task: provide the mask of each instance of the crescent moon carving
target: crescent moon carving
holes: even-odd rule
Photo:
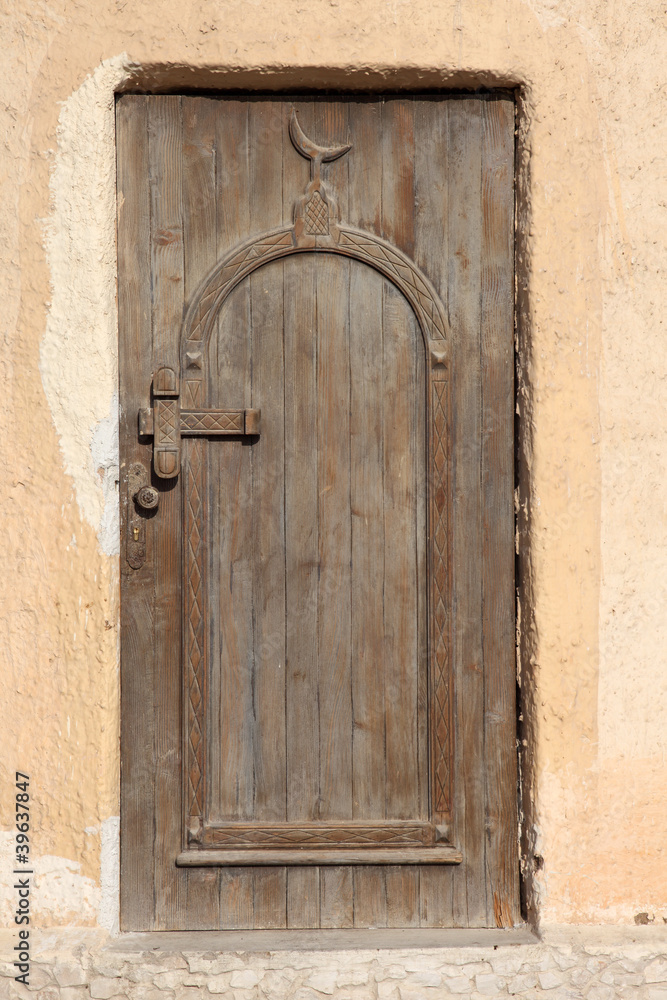
[[[289,125],[289,132],[293,144],[299,153],[314,162],[331,162],[348,152],[352,148],[352,143],[334,147],[322,147],[317,145],[305,135],[298,121],[294,107],[292,108]]]

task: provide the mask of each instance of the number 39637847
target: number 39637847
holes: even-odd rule
[[[16,771],[16,862],[21,865],[28,865],[30,848],[29,837],[30,824],[29,803],[29,775]]]

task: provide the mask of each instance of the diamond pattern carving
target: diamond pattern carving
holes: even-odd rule
[[[244,410],[231,411],[217,410],[203,410],[201,411],[181,411],[181,431],[186,433],[195,431],[203,433],[244,433]]]
[[[305,214],[305,233],[312,235],[325,235],[329,233],[329,214],[327,205],[319,191],[316,190],[308,201]]]
[[[202,291],[195,301],[194,307],[186,323],[186,337],[192,341],[202,341],[208,331],[211,314],[215,315],[221,303],[235,285],[264,261],[274,259],[292,251],[293,247],[293,230],[289,228],[269,233],[245,244],[239,250],[235,249],[228,257],[223,259],[205,283]]]
[[[345,226],[340,228],[339,244],[307,248],[312,252],[337,252],[365,262],[387,276],[403,293],[414,308],[425,338],[446,341],[448,334],[448,325],[444,308],[434,289],[412,261],[398,249],[372,234]],[[183,341],[184,346],[206,340],[210,332],[211,325],[224,299],[241,280],[262,264],[299,251],[293,227],[287,227],[267,233],[233,251],[219,263],[204,283],[186,318]],[[329,232],[327,207],[316,191],[308,203],[307,214],[313,206],[313,226],[322,214],[316,209],[315,196],[319,197],[327,217],[327,229],[313,229],[313,234],[324,235]]]
[[[157,429],[160,444],[177,444],[177,432],[178,404],[176,400],[158,400],[156,408],[157,418]]]
[[[364,260],[390,278],[409,300],[415,309],[423,331],[426,336],[436,340],[445,340],[447,335],[447,323],[442,306],[434,290],[426,280],[414,263],[397,249],[370,234],[346,228],[341,230],[340,248],[354,247],[357,252],[353,255],[358,259]]]
[[[203,599],[203,569],[204,549],[203,526],[204,442],[193,438],[188,447],[185,477],[184,527],[185,531],[185,638],[187,701],[187,742],[188,750],[187,773],[187,796],[189,804],[189,815],[201,817],[203,813],[204,781],[204,758],[203,717],[205,686],[205,665]]]
[[[433,436],[431,510],[432,538],[431,571],[431,614],[433,690],[433,725],[432,746],[434,812],[448,814],[451,809],[451,725],[449,654],[447,639],[448,567],[447,400],[448,383],[443,380],[432,380],[432,432]]]
[[[393,825],[346,826],[342,824],[329,826],[325,824],[263,826],[259,825],[215,827],[209,829],[205,841],[209,846],[213,841],[216,846],[259,846],[280,847],[301,846],[308,847],[347,846],[366,847],[389,846],[404,847],[408,846],[421,847],[433,842],[433,828],[424,824],[401,823]]]

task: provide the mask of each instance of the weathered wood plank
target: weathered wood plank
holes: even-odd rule
[[[283,866],[287,865],[304,867],[290,867],[288,871],[288,926],[306,926],[298,922],[303,919],[319,920],[319,883],[313,888],[313,881],[310,877],[316,865],[356,865],[420,866],[425,865],[460,865],[462,854],[454,847],[438,846],[429,848],[361,848],[347,847],[310,849],[301,847],[293,849],[268,848],[233,850],[235,849],[186,851],[178,855],[177,864],[182,867],[254,865],[264,867],[270,865]],[[302,899],[290,899],[291,894],[302,892]]]
[[[415,143],[415,259],[432,281],[442,298],[446,302],[449,261],[448,237],[448,180],[449,162],[448,139],[448,119],[450,102],[436,99],[416,98],[414,115]],[[447,866],[421,868],[420,875],[420,924],[425,927],[443,927],[452,925],[452,881],[460,877],[461,871]],[[432,480],[430,471],[426,469],[423,485],[424,490]],[[426,647],[429,639],[427,633],[423,638]],[[419,655],[429,656],[427,648]],[[453,340],[458,336],[453,330]]]
[[[510,97],[490,97],[482,105],[482,376],[483,424],[482,431],[483,631],[485,679],[484,698],[486,817],[487,924],[511,927],[520,917],[517,904],[518,889],[516,762],[515,740],[516,726],[514,650],[513,423],[514,417],[513,310],[513,208],[514,104]]]
[[[350,463],[349,262],[331,257],[319,257],[316,264],[317,328],[318,547],[319,567],[317,619],[318,625],[318,699],[320,719],[320,764],[319,819],[352,819],[351,745],[350,606]],[[320,118],[320,128],[327,144],[333,144],[341,134],[346,133],[347,115],[343,119],[325,112]],[[345,193],[347,185],[343,180],[340,189]]]
[[[284,266],[285,294],[285,461],[287,652],[286,663],[287,795],[287,820],[316,820],[319,815],[320,722],[318,708],[318,635],[317,624],[319,564],[317,418],[317,262],[311,255],[286,260]],[[287,923],[289,927],[319,927],[319,870],[313,869],[289,870],[287,885]],[[285,187],[302,192],[308,177],[308,165],[299,157],[285,156]],[[303,129],[313,129],[314,116],[312,103],[296,104]]]
[[[220,779],[212,803],[212,818],[252,818],[254,806],[253,745],[253,620],[252,521],[246,516],[252,502],[252,449],[239,440],[210,442],[210,484],[215,485],[219,548],[210,555],[218,563],[213,572],[220,582],[215,608],[220,647],[220,698],[216,738],[220,757]],[[246,100],[227,99],[219,104],[216,126],[216,207],[218,259],[247,236],[250,224],[249,154],[248,131],[249,104]],[[252,394],[251,373],[251,309],[249,284],[245,282],[235,289],[221,312],[210,349],[211,397],[216,406],[248,406]],[[254,927],[254,872],[249,870],[221,871],[220,927]]]
[[[320,819],[351,819],[353,814],[352,787],[351,618],[350,406],[349,304],[350,262],[341,258],[319,257],[317,261],[317,385],[319,582],[318,587],[318,698],[320,718]],[[353,901],[350,892],[353,884],[343,868],[320,873],[320,925],[333,926],[335,920],[352,923]],[[319,107],[317,126],[325,145],[342,144],[348,136],[347,104],[328,101]],[[348,162],[345,156],[334,163],[327,177],[341,212],[347,217]]]
[[[387,906],[385,869],[381,867],[359,867],[354,870],[354,911],[353,918],[355,927],[364,928],[385,927],[387,923]]]
[[[383,342],[384,580],[384,643],[383,647],[386,733],[386,816],[393,818],[417,817],[423,799],[419,787],[427,782],[428,758],[424,756],[420,773],[418,754],[418,707],[419,673],[428,667],[419,661],[419,651],[423,646],[418,633],[418,589],[427,582],[417,579],[417,566],[422,565],[425,536],[417,537],[417,524],[425,519],[416,515],[419,503],[417,480],[425,452],[424,393],[424,353],[420,330],[402,295],[386,281],[383,302]],[[383,107],[382,214],[383,235],[410,256],[414,256],[414,119],[412,98],[386,100]],[[418,914],[419,871],[400,873],[401,895],[393,894],[397,873],[386,873],[387,925],[410,925]]]
[[[284,379],[283,263],[275,262],[250,277],[252,320],[252,405],[261,409],[264,419],[263,434],[251,447],[253,478],[252,522],[254,575],[253,605],[254,627],[254,818],[265,821],[286,819],[285,669],[286,659],[285,625],[286,609],[285,572]],[[283,218],[283,142],[285,129],[281,127],[281,103],[268,101],[250,105],[249,219],[251,233],[282,224]],[[284,927],[286,923],[286,870],[255,872],[255,927]]]
[[[383,279],[378,273],[354,263],[350,277],[351,460],[352,567],[352,635],[353,775],[353,814],[356,819],[385,816],[385,700],[383,658],[384,632],[384,550],[383,361]],[[348,219],[353,224],[380,233],[382,218],[382,103],[362,100],[352,106],[350,128],[362,156],[349,156]],[[386,919],[385,871],[381,867],[354,871],[354,926],[384,926]]]
[[[287,875],[287,928],[316,928],[320,926],[320,869],[316,866],[320,859],[311,856],[308,860],[308,867],[299,868],[295,867],[288,868]],[[288,864],[290,859],[276,855],[277,860],[282,864]]]
[[[386,868],[387,922],[387,927],[416,927],[420,925],[420,893],[421,867],[415,867],[402,864]],[[422,854],[420,860],[422,864],[424,859]]]
[[[155,690],[154,636],[153,632],[154,570],[152,545],[142,569],[131,569],[124,558],[128,507],[132,501],[127,496],[127,468],[137,460],[150,470],[151,446],[139,443],[136,430],[136,410],[148,401],[151,373],[151,313],[148,276],[150,272],[150,207],[148,181],[147,97],[119,97],[116,107],[117,147],[118,279],[120,389],[121,571],[120,639],[122,652],[121,699],[121,929],[148,930],[154,926],[153,900],[154,860],[153,824],[155,767],[154,760],[154,712],[145,712],[146,693]]]
[[[254,924],[255,928],[276,929],[284,929],[287,925],[287,869],[283,866],[276,866],[255,868],[254,873]]]
[[[419,805],[419,775],[417,756],[417,680],[418,674],[416,505],[417,456],[424,453],[424,432],[416,413],[419,406],[423,420],[423,380],[417,381],[420,331],[402,295],[387,282],[384,286],[383,314],[384,540],[384,650],[386,741],[386,816],[393,818],[415,818]],[[382,215],[384,236],[411,255],[414,241],[414,144],[412,102],[408,99],[387,101],[383,109]]]
[[[166,929],[178,924],[184,917],[185,879],[172,868],[182,838],[181,721],[181,594],[180,583],[181,513],[180,504],[181,492],[179,488],[162,491],[159,517],[153,518],[151,525],[155,548],[155,638],[157,681],[154,691],[156,724],[155,855],[155,928]],[[151,221],[151,245],[153,366],[166,365],[178,370],[178,335],[183,311],[184,275],[183,247],[181,98],[176,96],[150,97],[148,127]]]
[[[457,765],[456,838],[464,853],[465,879],[454,880],[454,922],[463,926],[481,926],[486,921],[486,888],[484,872],[484,826],[483,679],[481,550],[482,542],[480,489],[481,469],[480,305],[481,202],[481,125],[480,100],[472,98],[455,101],[449,106],[449,273],[448,290],[451,328],[456,331],[456,352],[453,364],[454,462],[453,506],[453,602],[461,610],[457,617],[454,652],[457,701]]]
[[[351,866],[320,867],[320,928],[345,928],[353,926],[354,916],[354,893],[353,870]]]
[[[182,193],[183,210],[184,296],[187,303],[194,295],[202,279],[217,260],[216,183],[216,125],[218,113],[217,101],[194,97],[182,103],[183,176]],[[220,895],[220,872],[192,870],[188,872],[186,905],[189,925],[193,929],[217,929],[219,925]],[[211,787],[218,787],[220,779],[219,754],[214,752],[216,744],[213,740],[207,756],[208,781]],[[220,703],[220,670],[211,669],[209,675],[209,697],[214,705]],[[210,628],[208,649],[211,666],[220,659],[217,629]],[[209,580],[214,581],[213,567],[209,561]],[[213,545],[209,548],[209,556],[216,551]]]

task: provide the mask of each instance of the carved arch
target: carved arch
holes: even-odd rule
[[[449,329],[445,309],[433,286],[412,260],[397,248],[371,233],[337,224],[334,233],[304,238],[297,225],[270,231],[233,248],[204,280],[186,315],[181,337],[181,361],[185,406],[192,408],[204,406],[208,380],[205,375],[208,344],[216,318],[228,295],[243,279],[268,262],[306,251],[336,253],[368,264],[392,282],[408,301],[420,325],[427,361],[428,518],[429,670],[432,705],[430,727],[430,784],[431,822],[444,831],[451,822],[453,801],[453,772],[452,687],[449,627],[449,405],[447,352]],[[207,656],[203,609],[206,580],[206,469],[204,440],[194,437],[189,443],[184,472],[184,539],[185,733],[185,791],[187,840],[191,848],[203,844],[205,819],[205,712],[207,677]]]
[[[427,353],[436,365],[445,364],[449,326],[444,306],[429,280],[411,259],[395,246],[369,232],[341,225],[334,235],[309,240],[298,236],[295,227],[284,227],[267,232],[233,248],[215,267],[202,284],[186,315],[182,333],[182,375],[185,380],[202,380],[208,342],[214,322],[226,298],[241,281],[266,263],[298,253],[319,251],[343,255],[364,263],[378,271],[395,285],[408,301],[418,321]],[[199,399],[190,401],[190,405],[202,405]]]

